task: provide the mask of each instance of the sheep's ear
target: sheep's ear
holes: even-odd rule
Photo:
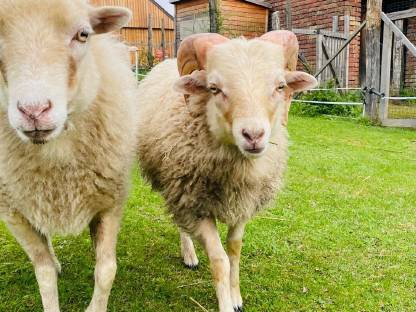
[[[114,31],[118,30],[127,25],[130,20],[132,15],[131,11],[125,8],[120,7],[104,6],[106,7],[93,8],[90,13],[90,22],[93,29],[95,33],[100,34]]]
[[[186,75],[181,77],[174,85],[175,90],[186,95],[199,94],[207,92],[207,85],[206,72],[203,70],[197,70],[190,75]]]
[[[295,92],[305,91],[313,88],[317,86],[318,84],[316,78],[311,75],[304,72],[298,71],[288,71],[287,73],[286,71],[285,79],[288,86]]]

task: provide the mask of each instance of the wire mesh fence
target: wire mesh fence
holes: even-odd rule
[[[416,90],[406,90],[402,92],[403,96],[391,97],[388,98],[389,103],[388,106],[388,117],[391,119],[416,119]]]

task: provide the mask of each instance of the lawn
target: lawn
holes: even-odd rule
[[[373,127],[355,121],[338,119],[290,117],[291,153],[286,187],[270,210],[260,215],[248,225],[242,260],[242,291],[247,312],[260,311],[416,311],[416,131]],[[110,300],[109,311],[204,311],[191,300],[196,300],[209,311],[216,311],[216,302],[206,258],[198,247],[201,263],[198,270],[192,272],[181,265],[177,231],[165,214],[163,200],[140,179],[136,177],[126,212],[118,246],[119,269]],[[25,255],[4,227],[0,224],[0,311],[41,311],[40,299],[32,267]],[[62,311],[83,311],[88,304],[93,288],[93,255],[89,238],[86,231],[82,236],[55,239],[56,251],[63,265],[63,271],[59,284]]]

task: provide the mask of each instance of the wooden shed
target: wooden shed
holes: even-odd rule
[[[268,16],[271,5],[262,1],[254,0],[170,0],[171,3],[175,5],[176,23],[176,40],[179,42],[189,35],[194,33],[207,32],[217,32],[229,37],[233,37],[244,36],[248,38],[256,37],[268,31]]]
[[[128,45],[137,47],[139,49],[140,63],[147,63],[148,55],[147,56],[148,47],[151,46],[153,55],[158,58],[163,57],[168,58],[174,56],[175,39],[174,30],[174,17],[165,10],[162,6],[157,3],[157,0],[90,0],[91,5],[102,6],[109,5],[127,7],[133,12],[133,17],[130,23],[121,30],[121,38]],[[151,37],[152,41],[150,46],[148,41],[149,35],[149,26],[151,26]],[[164,50],[162,46],[163,32],[164,34]],[[165,55],[160,55],[165,49]]]

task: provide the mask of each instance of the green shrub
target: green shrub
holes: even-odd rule
[[[291,113],[296,115],[307,116],[330,115],[348,117],[360,117],[362,114],[363,106],[342,105],[328,104],[316,104],[292,102]],[[300,94],[295,98],[298,100],[330,102],[353,102],[362,103],[363,101],[362,95],[360,90],[346,90],[339,92],[335,90],[328,90],[310,91]],[[334,82],[330,82],[321,88],[333,89],[334,87]]]

